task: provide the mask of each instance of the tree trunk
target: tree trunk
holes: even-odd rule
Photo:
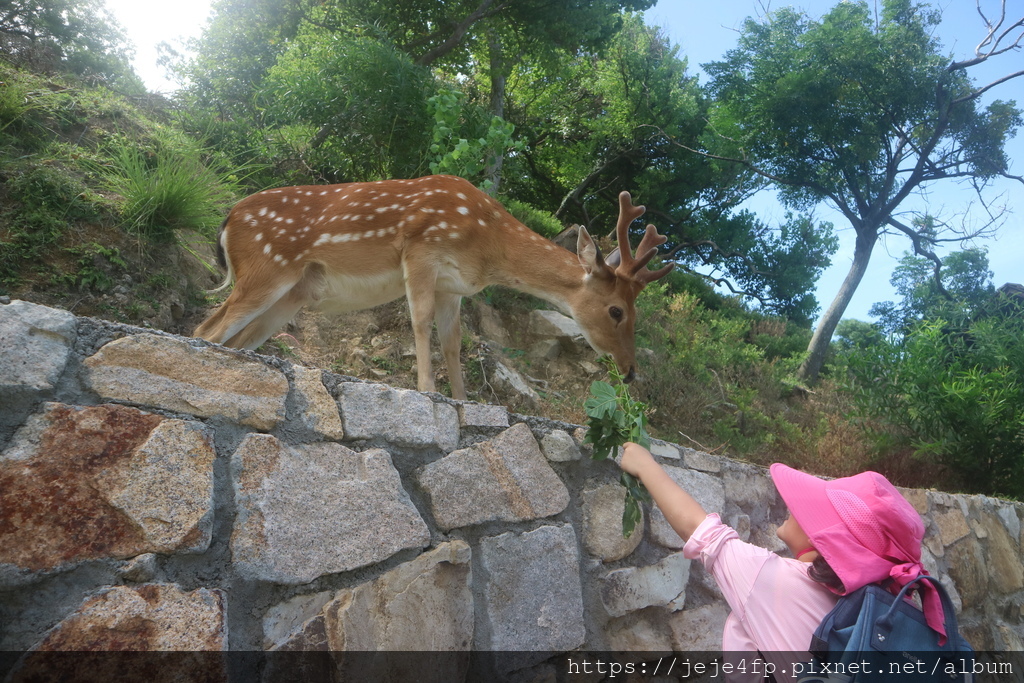
[[[798,378],[806,382],[816,382],[835,330],[851,300],[866,271],[878,233],[877,229],[872,230],[858,230],[853,262],[850,270],[832,303],[819,321],[808,347],[808,356],[801,365],[797,373]]]
[[[490,101],[492,114],[500,118],[504,118],[504,107],[506,94],[507,78],[502,43],[496,31],[491,30],[488,37],[491,86]],[[485,173],[485,177],[492,182],[487,191],[493,196],[497,195],[500,182],[504,158],[504,153],[499,153],[489,160]]]

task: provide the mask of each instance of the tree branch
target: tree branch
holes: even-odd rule
[[[934,243],[935,240],[924,235],[889,215],[887,223],[894,227],[908,236],[913,244],[915,253],[928,259],[933,262],[933,277],[939,292],[943,296],[947,299],[951,299],[951,296],[942,283],[941,276],[941,270],[942,266],[941,259],[930,249],[925,246],[928,243]]]
[[[506,2],[490,8],[494,0],[483,0],[478,7],[455,26],[448,38],[440,44],[417,59],[415,63],[422,66],[428,66],[453,50],[459,45],[471,26],[481,19],[495,15],[507,7],[510,3]]]

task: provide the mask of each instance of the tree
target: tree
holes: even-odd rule
[[[408,55],[381,38],[328,33],[306,23],[268,72],[261,87],[265,123],[273,128],[282,147],[292,144],[307,165],[315,169],[320,177],[333,182],[419,176],[427,168],[424,159],[430,141],[431,125],[427,102],[438,90],[429,68],[414,64]]]
[[[897,293],[904,298],[898,303],[887,301],[874,304],[868,313],[879,319],[879,327],[892,336],[905,336],[919,321],[941,319],[953,322],[968,319],[989,303],[996,296],[986,251],[976,248],[951,253],[941,259],[943,282],[941,288],[934,278],[934,264],[928,259],[906,253],[894,271],[890,281]]]
[[[74,73],[103,79],[112,84],[144,92],[142,84],[130,67],[131,51],[124,31],[103,6],[102,0],[49,0],[42,2],[27,0],[0,0],[0,53],[16,61],[28,62],[39,68],[60,68]]]
[[[343,71],[343,59],[330,57],[331,45],[352,54],[377,50],[386,63],[400,65],[392,86],[405,74],[417,79],[416,71],[432,74],[455,89],[464,89],[471,78],[486,83],[491,114],[505,117],[505,79],[518,62],[540,56],[600,49],[620,29],[620,9],[641,10],[653,5],[653,0],[460,0],[328,0],[218,0],[210,26],[195,46],[198,56],[180,69],[191,82],[188,96],[199,108],[217,107],[222,118],[252,120],[256,134],[267,137],[264,125],[276,126],[285,103],[278,97],[284,92],[294,104],[300,93],[281,86],[284,74],[298,75],[307,92],[334,93],[326,100],[305,103],[301,116],[304,124],[318,122],[305,144],[290,140],[290,146],[315,150],[332,145],[339,150],[357,135],[346,128],[357,93],[338,99],[348,83],[371,81],[372,69],[362,70],[363,77]],[[396,91],[388,86],[379,102],[368,100],[359,104],[368,112],[386,112]],[[497,188],[502,163],[499,155],[488,168],[492,187]],[[276,68],[276,82],[266,82],[280,59],[289,63]],[[425,94],[421,113],[426,113],[427,101],[434,93]],[[308,49],[315,63],[303,64]],[[337,165],[322,176],[337,175]],[[236,137],[246,134],[241,128],[233,132]],[[207,127],[205,120],[194,128]],[[484,131],[492,129],[487,119]],[[374,143],[363,138],[363,146]]]
[[[908,0],[883,0],[881,13],[877,16],[866,2],[842,2],[818,22],[789,7],[769,14],[761,22],[746,20],[738,44],[723,60],[705,66],[711,77],[710,91],[720,104],[713,117],[719,132],[721,149],[703,151],[710,156],[735,159],[778,185],[781,199],[793,207],[809,207],[824,201],[839,211],[852,226],[857,237],[852,267],[830,307],[819,321],[798,375],[812,381],[817,377],[833,333],[864,274],[878,238],[885,231],[895,231],[911,240],[915,253],[939,264],[933,248],[943,241],[960,241],[989,232],[1000,222],[997,215],[981,229],[968,232],[951,226],[934,233],[903,221],[896,212],[915,191],[940,180],[967,179],[982,193],[991,178],[1008,175],[1004,144],[1021,123],[1021,114],[1014,104],[996,101],[981,109],[978,99],[1000,84],[1024,74],[1022,69],[983,85],[973,83],[967,70],[1019,49],[1024,41],[1024,18],[1008,22],[1004,12],[994,21],[984,17],[988,32],[971,58],[957,61],[944,56],[933,34],[940,15]]]
[[[1024,324],[1024,310],[1018,300],[991,292],[971,306],[943,304],[896,335],[853,350],[849,357],[854,399],[866,427],[892,448],[911,447],[916,457],[931,460],[946,466],[967,491],[1020,498],[1024,493]]]
[[[784,224],[773,228],[737,206],[761,185],[759,180],[739,164],[710,161],[692,155],[677,142],[692,144],[706,134],[709,103],[678,52],[661,30],[644,25],[641,16],[625,16],[622,29],[601,54],[566,55],[554,64],[525,61],[510,79],[509,113],[526,146],[508,162],[514,170],[506,180],[509,193],[539,206],[551,207],[562,221],[580,223],[597,232],[614,224],[615,195],[626,188],[648,207],[647,218],[670,238],[662,254],[683,267],[758,300],[762,309],[808,326],[817,306],[812,286],[837,246],[828,226],[818,225],[805,216],[788,216]]]

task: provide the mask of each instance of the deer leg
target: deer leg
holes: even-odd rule
[[[256,349],[262,345],[273,333],[282,327],[293,318],[306,302],[304,297],[296,296],[294,287],[289,293],[282,297],[266,311],[252,321],[232,338],[228,340],[227,345],[235,348]]]
[[[435,311],[435,300],[434,289],[436,278],[432,272],[414,268],[405,263],[405,282],[407,299],[409,304],[415,343],[417,366],[417,384],[419,391],[436,391],[432,367],[430,346],[432,327]]]
[[[435,318],[441,349],[447,366],[451,388],[452,398],[462,400],[467,399],[463,378],[460,355],[461,351],[461,332],[460,317],[461,295],[445,293],[435,293]]]
[[[261,282],[253,286],[245,286],[249,283],[238,281],[229,297],[214,313],[195,330],[194,335],[215,343],[220,343],[236,347],[253,348],[257,346],[242,345],[241,342],[251,342],[252,334],[241,335],[251,324],[262,316],[290,293],[296,285],[296,281],[272,283]]]

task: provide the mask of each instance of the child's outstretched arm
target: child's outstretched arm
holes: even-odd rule
[[[678,485],[656,461],[648,450],[634,443],[625,443],[620,465],[622,469],[641,480],[672,527],[683,540],[687,540],[706,517],[707,513],[693,497]]]

